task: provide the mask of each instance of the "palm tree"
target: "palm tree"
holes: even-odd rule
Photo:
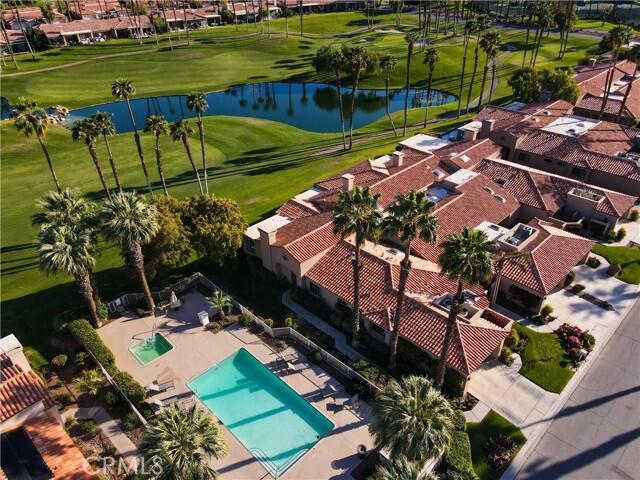
[[[504,268],[507,264],[513,265],[520,270],[524,272],[532,260],[529,252],[517,251],[518,250],[508,251],[499,250],[494,255],[493,262],[495,278],[491,298],[491,306],[496,305],[497,296],[499,291],[501,281]]]
[[[452,339],[457,317],[465,300],[464,291],[464,284],[478,284],[490,278],[492,271],[493,250],[495,251],[494,243],[488,240],[487,236],[483,232],[465,227],[460,234],[453,234],[442,244],[443,250],[439,257],[439,261],[442,273],[458,283],[457,290],[449,311],[448,321],[436,375],[436,387],[441,389],[444,383],[445,366],[446,358]]]
[[[457,117],[459,118],[461,114],[461,106],[462,96],[466,66],[467,59],[467,55],[469,43],[471,36],[477,27],[475,17],[471,17],[470,19],[466,21],[464,28],[464,37],[463,41],[464,45],[464,54],[463,58],[461,75],[460,80],[460,85],[458,98],[458,102]]]
[[[534,41],[535,45],[531,60],[531,67],[535,68],[536,62],[544,32],[549,22],[549,19],[551,15],[551,4],[545,0],[540,0],[535,3],[535,11],[537,19],[537,24],[536,37],[534,37]]]
[[[208,108],[208,104],[205,95],[201,92],[194,92],[188,95],[186,105],[191,112],[195,111],[197,115],[197,123],[201,147],[202,157],[202,166],[204,177],[204,189],[205,193],[209,193],[206,162],[204,126],[203,127],[202,116]]]
[[[50,225],[45,228],[41,228],[37,238],[40,269],[46,273],[55,275],[61,273],[65,273],[73,276],[79,289],[87,304],[91,321],[95,327],[99,327],[101,322],[98,315],[89,273],[96,263],[93,255],[95,248],[95,237],[89,229],[79,228],[73,225]]]
[[[429,48],[426,52],[424,63],[427,67],[428,71],[427,88],[427,100],[425,108],[425,115],[424,126],[426,129],[428,118],[428,113],[429,105],[431,101],[432,85],[433,76],[435,67],[439,60],[439,55],[437,50],[433,48]]]
[[[138,154],[150,194],[153,195],[153,191],[151,185],[148,172],[144,158],[139,135],[130,102],[130,98],[136,93],[135,87],[131,81],[126,79],[117,79],[112,84],[112,95],[117,98],[125,101],[127,105],[134,134]]]
[[[333,231],[343,239],[355,234],[354,253],[352,260],[353,272],[353,343],[358,344],[360,331],[360,273],[362,266],[360,258],[361,254],[361,249],[367,238],[375,237],[378,233],[382,215],[378,210],[378,202],[380,194],[373,195],[368,187],[362,188],[356,185],[351,191],[341,190],[337,201],[334,207]]]
[[[84,370],[76,381],[76,385],[82,392],[97,396],[105,382],[105,380],[99,370],[95,369],[89,370]]]
[[[203,188],[198,171],[193,160],[190,142],[190,137],[194,131],[187,120],[181,119],[172,123],[169,128],[171,137],[173,141],[182,141],[189,161],[198,183],[201,194],[205,194]]]
[[[145,460],[150,465],[162,467],[160,472],[154,471],[155,478],[162,479],[189,480],[193,479],[212,480],[218,478],[215,470],[209,466],[209,458],[221,459],[229,450],[214,418],[194,405],[187,409],[182,409],[175,405],[164,409],[146,427],[140,449]]]
[[[334,49],[330,44],[319,49],[313,61],[316,72],[321,73],[333,74],[335,76],[337,89],[339,110],[343,142],[343,148],[347,149],[344,120],[344,115],[343,100],[341,86],[341,76],[342,72],[345,68],[345,58],[342,51]]]
[[[381,69],[385,72],[385,101],[386,113],[390,121],[393,131],[396,136],[398,135],[392,118],[390,113],[389,98],[389,94],[390,74],[397,66],[397,61],[396,57],[390,54],[386,54],[380,58],[380,65]]]
[[[443,453],[448,446],[454,427],[454,409],[427,377],[411,375],[403,378],[399,381],[392,379],[371,405],[371,421],[369,429],[377,449],[384,449],[389,451],[391,458],[406,457],[408,461],[422,463]]]
[[[633,75],[627,87],[618,113],[616,116],[615,122],[618,123],[627,103],[629,94],[631,91],[637,74],[639,69],[637,64],[640,64],[640,45],[634,45],[627,54],[627,59],[635,64]]]
[[[410,81],[411,63],[413,52],[414,47],[419,38],[419,34],[415,32],[409,32],[405,37],[408,46],[407,49],[406,72],[405,92],[404,111],[404,115],[403,136],[406,135],[407,127],[408,101],[410,86]]]
[[[152,313],[156,308],[146,279],[142,249],[142,245],[148,243],[154,237],[158,230],[157,212],[154,207],[144,202],[142,198],[134,192],[118,192],[110,199],[104,201],[102,208],[103,229],[107,238],[115,240],[121,244],[124,253],[128,256],[129,262],[138,275],[146,300],[148,308]]]
[[[485,14],[476,16],[475,23],[476,43],[474,53],[474,65],[471,80],[469,85],[469,89],[467,97],[467,101],[465,113],[469,113],[471,98],[472,93],[476,75],[479,57],[480,40],[480,36],[481,32],[485,30],[489,23],[489,19]]]
[[[601,119],[605,109],[613,82],[615,66],[621,49],[625,45],[629,43],[631,36],[631,28],[627,25],[619,25],[608,32],[606,40],[611,49],[611,61],[605,82],[605,85],[601,107],[598,118]]]
[[[388,462],[380,463],[372,477],[368,477],[374,480],[435,480],[436,478],[430,473],[423,472],[424,466],[419,462],[412,462],[403,456],[399,456],[392,459]]]
[[[526,29],[526,35],[525,42],[523,50],[523,56],[521,68],[524,68],[525,64],[526,56],[528,48],[531,28],[536,11],[536,3],[532,1],[526,1],[525,7],[523,11],[523,16],[525,15],[527,16]]]
[[[168,133],[168,124],[163,115],[148,115],[145,124],[145,131],[153,133],[155,137],[155,149],[157,164],[157,168],[165,196],[169,194],[166,186],[162,164],[162,154],[159,143],[160,136]]]
[[[223,322],[226,317],[226,313],[232,305],[230,297],[219,291],[216,291],[212,297],[207,298],[218,311],[220,318]]]
[[[560,60],[564,57],[569,37],[569,33],[573,27],[576,21],[575,6],[574,2],[570,0],[564,6],[561,2],[557,4],[555,9],[554,20],[560,32],[560,45],[558,57]]]
[[[96,142],[97,138],[100,133],[95,123],[88,118],[74,121],[71,131],[72,139],[75,141],[83,141],[87,147],[95,167],[104,190],[108,198],[110,198],[111,193],[107,186],[100,164],[96,148]]]
[[[352,149],[353,139],[353,122],[355,111],[356,97],[361,73],[367,68],[372,59],[368,51],[363,46],[356,46],[348,47],[344,46],[342,52],[343,53],[346,66],[350,69],[352,82],[351,105],[349,124],[349,149]]]
[[[94,124],[97,130],[103,137],[108,154],[110,164],[114,177],[118,191],[122,191],[122,186],[118,174],[116,164],[114,160],[108,137],[115,135],[116,132],[114,124],[111,118],[111,113],[97,112],[89,117],[87,118]]]
[[[16,70],[20,70],[18,64],[16,60],[15,53],[12,46],[10,41],[5,27],[4,26],[5,19],[4,18],[4,13],[0,13],[0,29],[2,32],[5,43],[8,49]]]
[[[49,124],[46,112],[33,100],[23,97],[19,97],[17,102],[14,106],[10,118],[14,121],[14,125],[18,131],[23,133],[27,137],[36,136],[39,142],[49,167],[50,171],[58,192],[62,192],[51,158],[44,142]]]
[[[490,64],[494,64],[492,68],[492,78],[490,88],[489,98],[491,98],[494,83],[495,69],[495,59],[499,51],[501,44],[501,38],[499,33],[494,31],[486,33],[480,40],[480,45],[486,56],[486,60],[484,68],[478,105],[478,109],[482,108],[482,103],[487,76]]]
[[[432,243],[436,242],[436,232],[438,225],[438,221],[431,213],[436,204],[430,200],[424,191],[412,190],[405,194],[397,194],[394,203],[387,208],[387,215],[382,222],[383,231],[388,237],[397,238],[402,244],[404,248],[404,257],[401,263],[401,267],[394,315],[392,335],[389,353],[389,368],[395,369],[397,346],[401,324],[406,285],[411,268],[411,262],[410,258],[412,242],[418,238],[426,242]]]

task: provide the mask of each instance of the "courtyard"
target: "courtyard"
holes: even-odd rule
[[[204,329],[198,321],[198,312],[209,309],[210,304],[200,292],[192,291],[181,298],[183,307],[176,311],[169,311],[162,316],[138,318],[134,316],[124,316],[99,329],[100,336],[115,355],[117,367],[131,373],[143,386],[173,380],[176,388],[151,396],[149,400],[162,399],[174,396],[186,396],[191,392],[186,384],[243,347],[272,371],[279,356],[294,358],[294,363],[303,367],[280,378],[334,424],[334,429],[286,471],[285,477],[299,479],[327,478],[347,478],[348,473],[358,464],[357,446],[362,444],[371,449],[372,442],[368,432],[369,414],[368,405],[360,400],[354,406],[336,410],[332,404],[336,398],[348,397],[343,386],[320,367],[309,364],[302,354],[290,346],[278,354],[257,336],[235,323],[215,334]],[[226,479],[251,479],[272,478],[269,472],[223,424],[223,433],[229,447],[229,454],[211,465]],[[144,366],[130,351],[131,346],[149,337],[154,330],[164,336],[174,347],[166,353]],[[332,398],[321,394],[333,386],[337,392]],[[194,394],[193,398],[200,408],[207,408]]]

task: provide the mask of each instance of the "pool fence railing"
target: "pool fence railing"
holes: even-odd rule
[[[249,317],[265,333],[273,338],[289,339],[310,352],[318,351],[325,362],[349,380],[354,380],[362,384],[374,395],[380,392],[380,388],[352,368],[318,345],[291,327],[271,327],[252,312],[229,295],[230,301],[238,312]],[[224,290],[199,272],[195,272],[191,275],[170,286],[165,288],[158,292],[152,292],[153,299],[160,305],[169,304],[172,291],[177,295],[200,285],[212,291],[227,294]],[[110,313],[120,312],[144,300],[144,295],[140,293],[134,294],[125,294],[107,304]]]

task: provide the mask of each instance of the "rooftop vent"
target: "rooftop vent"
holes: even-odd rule
[[[487,186],[485,186],[482,188],[490,194],[493,195],[495,194],[494,190]]]
[[[472,159],[466,155],[461,155],[460,158],[462,161],[466,163],[470,161]]]
[[[446,175],[445,173],[438,169],[434,169],[432,172],[438,181],[443,179]]]
[[[543,113],[546,116],[550,116],[551,114],[552,113],[548,110],[544,110]]]
[[[506,203],[506,199],[502,196],[498,194],[494,195],[494,197],[502,203]]]
[[[448,154],[448,157],[452,158],[458,155],[458,153],[456,152],[452,152]]]
[[[503,186],[503,187],[507,185],[508,181],[508,179],[500,177],[496,179],[496,183],[499,185]]]

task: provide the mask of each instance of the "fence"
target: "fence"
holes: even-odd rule
[[[359,382],[369,389],[370,393],[374,395],[380,392],[380,388],[361,375],[346,364],[292,328],[288,327],[275,328],[271,327],[232,297],[229,298],[231,302],[237,311],[247,316],[268,335],[273,338],[285,338],[291,340],[309,351],[318,351],[326,363],[350,380],[354,380]],[[191,288],[201,285],[213,291],[225,293],[225,291],[198,271],[190,276],[158,292],[152,292],[154,300],[161,304],[168,303],[172,292],[179,294]],[[109,311],[114,313],[137,303],[144,298],[144,294],[125,294],[108,304]]]

